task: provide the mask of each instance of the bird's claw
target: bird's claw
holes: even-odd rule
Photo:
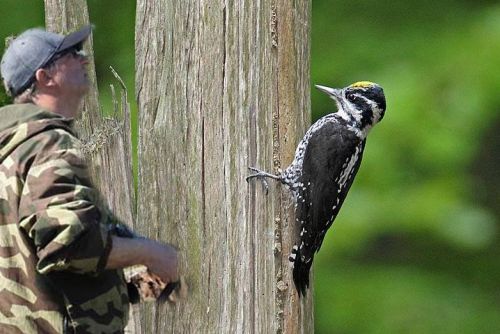
[[[269,191],[269,185],[266,179],[264,178],[269,177],[276,178],[276,176],[260,170],[254,167],[248,167],[250,170],[254,172],[254,174],[252,174],[246,177],[246,181],[249,182],[249,180],[253,178],[257,178],[260,179],[263,185],[265,190],[265,194],[267,195]]]

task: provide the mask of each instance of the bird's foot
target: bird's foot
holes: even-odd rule
[[[254,174],[252,174],[246,177],[246,181],[249,182],[249,180],[253,178],[257,178],[260,179],[265,189],[266,196],[268,194],[269,186],[267,180],[264,178],[270,178],[281,181],[281,177],[258,169],[254,167],[248,167],[250,170],[254,172]]]

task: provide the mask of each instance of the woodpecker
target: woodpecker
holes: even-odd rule
[[[330,96],[336,103],[338,111],[322,117],[310,127],[296,149],[294,160],[284,171],[276,175],[249,166],[254,173],[246,177],[246,181],[257,178],[262,180],[267,191],[268,187],[265,178],[271,178],[279,181],[291,190],[295,202],[296,220],[300,227],[300,234],[297,238],[297,244],[293,246],[289,259],[293,264],[293,278],[299,297],[306,294],[309,283],[309,274],[315,253],[319,251],[326,233],[335,220],[360,166],[368,131],[384,117],[386,106],[385,96],[382,87],[372,82],[360,81],[341,89],[337,89],[316,85],[318,89]]]

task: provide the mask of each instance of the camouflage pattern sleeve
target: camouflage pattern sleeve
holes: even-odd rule
[[[68,271],[76,273],[98,273],[103,270],[111,247],[111,240],[108,229],[103,222],[102,212],[96,205],[98,200],[96,191],[92,188],[85,163],[77,147],[77,139],[62,129],[51,130],[51,136],[44,135],[40,136],[40,140],[31,140],[32,146],[28,151],[36,152],[28,169],[22,193],[19,209],[20,226],[33,241],[39,260],[37,264],[37,269],[42,275],[54,271]]]
[[[112,246],[108,223],[115,220],[106,205],[100,200],[98,192],[92,187],[82,155],[77,149],[80,144],[71,129],[71,120],[43,110],[31,104],[19,104],[0,108],[2,119],[0,123],[0,333],[52,334],[73,333],[122,333],[128,321],[129,299],[122,270],[104,270],[105,264]]]

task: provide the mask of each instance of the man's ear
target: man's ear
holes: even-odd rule
[[[51,87],[55,85],[51,71],[50,71],[46,69],[39,69],[35,72],[35,76],[37,83],[38,87]]]

